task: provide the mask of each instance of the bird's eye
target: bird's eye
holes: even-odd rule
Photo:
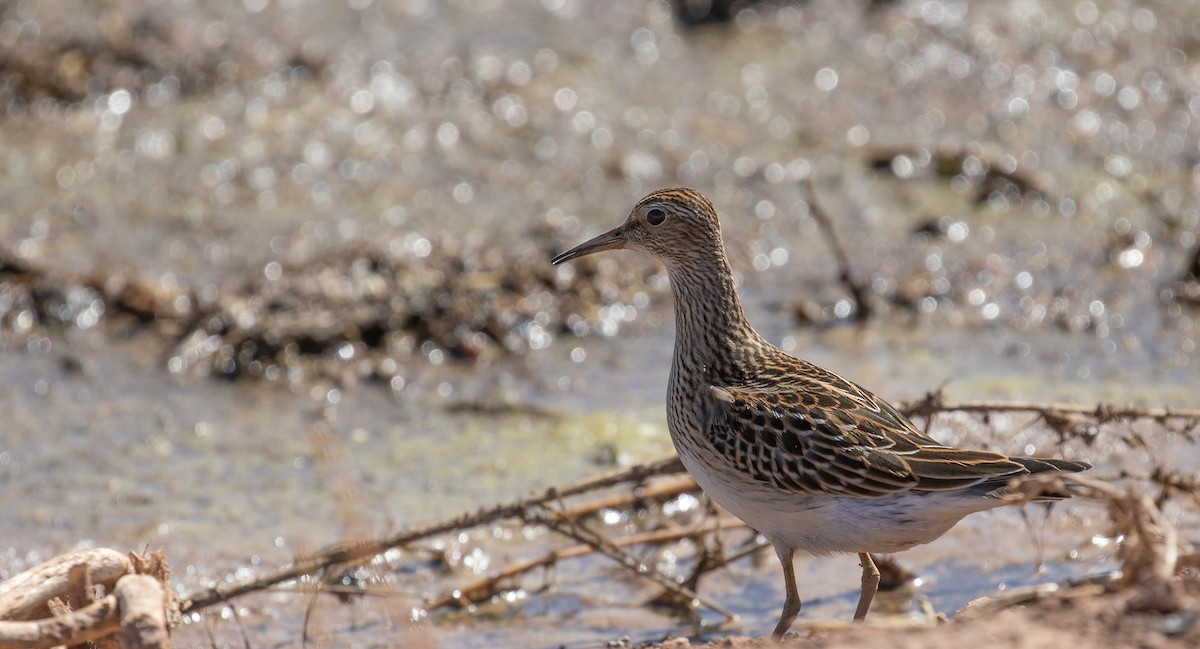
[[[646,219],[648,223],[656,226],[662,224],[666,218],[666,212],[659,208],[652,208],[647,212]]]

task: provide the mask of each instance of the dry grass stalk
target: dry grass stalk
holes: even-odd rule
[[[589,544],[581,544],[560,550],[550,552],[538,557],[516,562],[491,575],[438,596],[427,603],[426,610],[431,611],[450,606],[465,607],[491,598],[504,590],[515,580],[535,570],[554,567],[559,561],[582,557],[597,552],[596,548]],[[688,539],[695,539],[707,533],[719,530],[746,528],[745,524],[738,519],[725,518],[699,528],[687,528],[660,530],[612,539],[611,543],[617,547],[623,548],[636,545],[660,545]]]
[[[805,189],[808,196],[809,214],[817,223],[824,239],[835,259],[838,270],[838,280],[850,296],[855,305],[854,318],[858,321],[865,321],[869,319],[874,309],[869,299],[870,293],[866,283],[856,278],[847,253],[833,226],[833,221],[825,212],[817,198],[816,185],[811,176],[805,179]]]
[[[701,596],[693,590],[682,585],[617,546],[608,539],[560,513],[549,510],[538,511],[532,508],[522,517],[526,522],[545,526],[559,533],[593,547],[598,552],[614,560],[638,576],[655,583],[684,601],[694,603],[709,609],[725,617],[726,621],[734,620],[737,616],[726,608]]]
[[[1096,594],[1101,591],[1133,590],[1134,594],[1128,603],[1129,610],[1171,613],[1179,610],[1183,602],[1183,596],[1177,576],[1183,568],[1191,564],[1196,552],[1179,538],[1176,529],[1152,498],[1129,485],[1123,488],[1094,478],[1072,474],[1068,475],[1044,475],[1022,480],[1014,480],[1012,486],[1018,502],[1028,502],[1042,494],[1066,491],[1077,497],[1105,504],[1113,528],[1111,536],[1119,540],[1115,556],[1121,565],[1120,574],[1085,580],[1078,584],[1065,586],[1054,584],[1044,585],[998,599],[971,603],[966,612],[971,615],[993,612],[1005,607],[1028,602],[1050,594],[1059,597],[1082,597]]]
[[[1088,439],[1096,437],[1093,425],[1112,421],[1146,419],[1154,421],[1169,431],[1194,441],[1193,432],[1196,426],[1200,425],[1200,409],[1179,409],[1167,407],[1160,408],[1129,406],[1117,406],[1103,403],[1092,406],[1081,404],[1015,401],[987,401],[947,402],[941,389],[927,393],[923,398],[900,404],[898,409],[908,416],[930,417],[937,414],[951,412],[965,412],[979,414],[999,412],[1035,412],[1053,429],[1060,434]],[[1144,447],[1146,441],[1131,437],[1126,437],[1122,440],[1134,446]],[[1173,428],[1169,425],[1174,422],[1186,425],[1189,429]]]

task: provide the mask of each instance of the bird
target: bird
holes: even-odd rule
[[[724,247],[716,208],[697,189],[673,188],[652,192],[639,201],[622,224],[552,258],[555,265],[603,251],[626,249],[647,254],[665,265],[674,303],[675,337],[666,398],[667,426],[677,455],[705,494],[771,542],[782,567],[786,597],[773,637],[782,638],[802,609],[792,561],[797,550],[820,556],[856,552],[863,572],[854,620],[864,620],[878,586],[880,575],[869,553],[894,553],[938,539],[966,515],[1012,503],[1010,480],[1050,472],[1074,473],[1092,468],[1087,462],[1040,457],[1011,457],[995,452],[954,448],[935,441],[884,399],[831,371],[791,355],[767,341],[747,322]],[[1068,498],[1067,493],[1048,493],[1041,500]]]

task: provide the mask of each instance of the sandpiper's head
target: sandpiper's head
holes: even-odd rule
[[[624,249],[639,251],[658,257],[669,264],[673,260],[690,258],[699,253],[715,253],[723,251],[717,215],[712,205],[699,191],[688,188],[674,188],[654,192],[639,201],[623,224],[556,256],[551,262],[557,264],[603,250]]]

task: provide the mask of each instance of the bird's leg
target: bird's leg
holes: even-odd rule
[[[855,620],[862,620],[866,617],[869,607],[878,588],[880,580],[880,573],[869,553],[859,553],[860,563],[863,570],[860,596],[854,617]]]
[[[780,619],[772,635],[775,640],[781,639],[791,626],[801,609],[801,601],[798,594],[794,572],[793,557],[794,551],[789,548],[783,548],[777,545],[776,548],[777,554],[782,565],[785,583],[786,595],[784,604]]]

